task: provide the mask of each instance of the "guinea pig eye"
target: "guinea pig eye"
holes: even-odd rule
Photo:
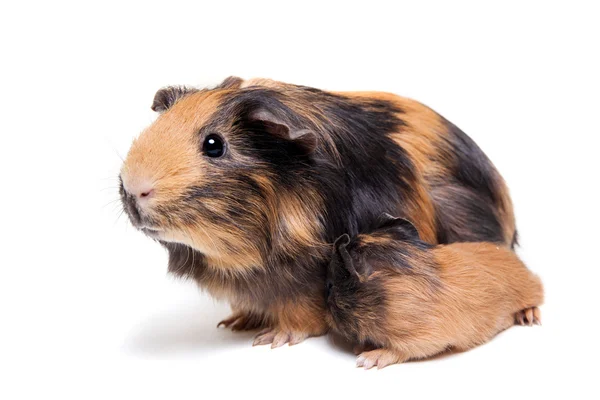
[[[203,151],[208,157],[215,158],[220,157],[224,154],[225,150],[224,142],[220,136],[216,134],[209,134],[205,139],[203,145]]]

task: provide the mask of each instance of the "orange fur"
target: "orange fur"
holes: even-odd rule
[[[397,274],[387,271],[383,280],[383,289],[389,302],[383,322],[376,321],[379,316],[371,316],[372,323],[381,324],[384,328],[375,329],[376,337],[372,338],[397,356],[396,362],[429,357],[450,348],[466,350],[489,340],[499,332],[513,325],[516,314],[523,310],[541,305],[543,301],[543,290],[540,280],[526,268],[513,252],[502,246],[488,243],[458,243],[439,247],[432,251],[438,270],[423,266],[416,262],[410,265],[415,270],[410,274]]]
[[[291,331],[302,331],[306,332],[312,336],[322,335],[327,331],[327,327],[324,316],[325,312],[322,306],[317,299],[306,298],[284,304],[275,304],[272,310],[275,315],[277,315],[278,325],[282,330]]]

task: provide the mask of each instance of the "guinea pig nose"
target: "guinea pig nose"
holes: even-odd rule
[[[135,188],[134,192],[132,194],[137,197],[138,202],[143,203],[147,200],[152,197],[154,193],[154,189],[151,187],[146,186],[142,186],[138,188]]]
[[[141,192],[139,196],[141,198],[149,198],[154,193],[154,189],[150,188],[149,188],[146,190]]]
[[[150,198],[154,195],[155,191],[153,186],[150,182],[144,181],[134,181],[132,182],[128,181],[124,181],[123,183],[125,191],[131,196],[142,202]]]

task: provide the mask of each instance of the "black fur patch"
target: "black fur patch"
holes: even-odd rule
[[[448,129],[448,136],[456,161],[454,174],[459,182],[465,186],[474,190],[481,196],[487,197],[492,203],[497,205],[500,201],[499,192],[500,188],[498,187],[496,178],[497,174],[490,160],[470,137],[449,121],[444,120]]]
[[[504,242],[503,231],[495,210],[494,204],[482,198],[475,190],[458,185],[434,188],[431,193],[436,205],[436,219],[438,227],[438,241],[441,245],[456,242],[476,242],[480,241],[497,242]]]
[[[448,132],[446,137],[451,159],[455,161],[451,167],[451,175],[443,181],[437,181],[433,183],[431,193],[436,208],[437,236],[438,243],[445,244],[456,242],[476,242],[480,241],[503,242],[511,239],[505,238],[498,213],[501,201],[499,176],[492,163],[474,141],[452,123],[444,119]]]

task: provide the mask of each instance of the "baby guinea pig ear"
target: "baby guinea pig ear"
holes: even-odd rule
[[[342,249],[347,253],[346,247],[350,242],[351,240],[349,235],[347,234],[343,234],[335,240],[334,245],[334,253],[338,252]]]
[[[371,271],[359,262],[355,263],[348,251],[347,247],[351,240],[348,234],[342,234],[334,243],[334,253],[338,255],[343,263],[343,267],[350,273],[350,275],[356,278],[360,281],[364,281]]]
[[[296,129],[290,126],[286,123],[264,108],[260,108],[250,113],[248,119],[253,122],[259,122],[264,130],[269,133],[280,138],[292,141],[295,144],[306,154],[312,153],[315,149],[317,145],[317,139],[315,133],[307,129]]]
[[[420,239],[418,230],[411,222],[403,218],[394,217],[386,213],[382,213],[379,218],[378,228],[376,229],[383,231],[391,233],[396,239],[403,240],[418,240]]]
[[[196,89],[190,88],[183,86],[171,86],[160,89],[156,92],[151,108],[154,111],[161,113],[167,110],[174,105],[176,101],[188,94],[193,93],[199,91]]]

